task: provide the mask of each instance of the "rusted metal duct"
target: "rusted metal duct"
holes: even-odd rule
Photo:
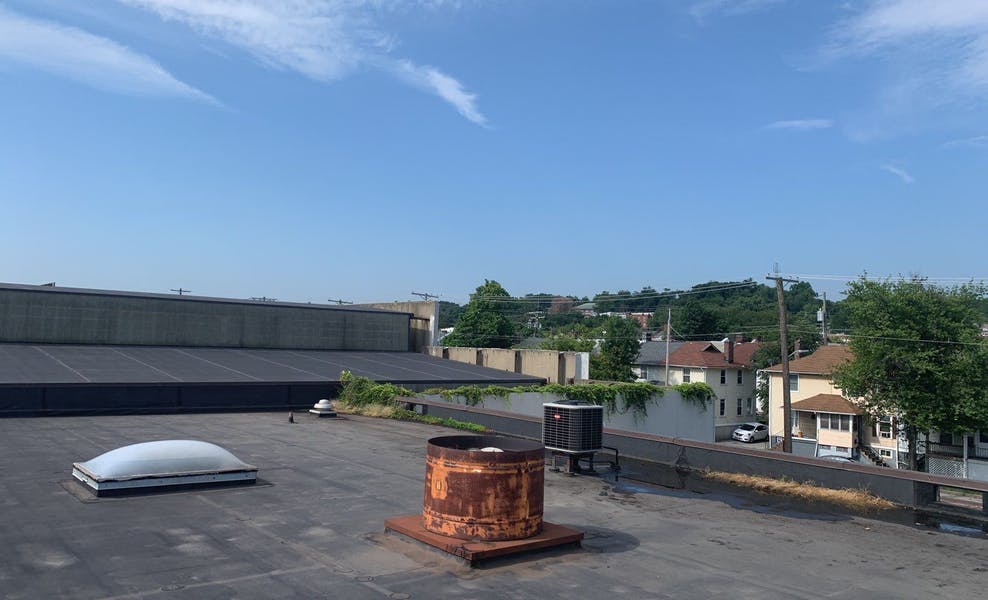
[[[423,516],[425,528],[431,532],[460,539],[498,541],[523,539],[538,534],[542,528],[544,493],[544,447],[536,442],[493,436],[442,436],[428,440]]]

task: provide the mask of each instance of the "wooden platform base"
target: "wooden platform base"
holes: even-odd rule
[[[543,521],[543,529],[541,533],[525,539],[504,541],[471,541],[440,535],[424,529],[422,514],[389,518],[385,522],[385,531],[398,533],[466,560],[472,566],[482,560],[536,550],[551,548],[569,544],[578,545],[584,536],[583,532],[567,527]]]

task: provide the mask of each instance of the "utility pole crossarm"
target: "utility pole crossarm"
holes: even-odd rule
[[[439,299],[439,295],[428,293],[424,293],[416,292],[412,291],[411,294],[417,296],[421,297],[425,301],[429,301],[431,297],[431,299]]]
[[[776,271],[775,276],[767,276],[766,280],[774,280],[776,284],[777,297],[780,325],[780,340],[782,368],[783,414],[783,452],[792,453],[792,422],[791,395],[789,385],[789,356],[787,336],[787,324],[783,285],[785,282],[794,283],[798,280],[781,277]]]

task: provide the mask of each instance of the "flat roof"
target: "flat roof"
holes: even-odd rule
[[[391,313],[413,315],[409,312],[369,307],[364,305],[340,305],[334,304],[291,302],[272,300],[258,300],[203,296],[175,293],[171,294],[112,290],[20,284],[0,282],[0,290],[39,292],[58,294],[87,295],[96,296],[167,300],[191,302],[201,302],[246,305],[274,306],[362,312]]]
[[[525,384],[541,382],[537,377],[467,364],[412,352],[339,351],[143,346],[129,346],[14,344],[0,344],[0,385],[31,385],[234,383],[336,383],[344,370],[382,382],[441,383],[464,381]]]
[[[421,424],[353,417],[343,420],[298,418],[293,425],[281,413],[237,413],[0,419],[0,446],[5,477],[0,478],[0,581],[6,598],[124,599],[185,597],[208,598],[344,598],[348,599],[425,598],[794,598],[845,597],[850,598],[981,597],[988,540],[828,512],[806,513],[764,497],[689,492],[546,471],[545,519],[586,531],[582,549],[525,556],[472,569],[445,555],[383,532],[385,518],[421,512],[426,439],[455,431]],[[257,486],[97,500],[66,486],[73,463],[128,443],[189,436],[217,443],[259,468]]]

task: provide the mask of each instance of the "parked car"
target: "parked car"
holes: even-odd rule
[[[732,434],[732,439],[744,442],[752,442],[764,440],[768,439],[768,430],[766,425],[759,423],[752,422],[742,424],[735,429]]]

